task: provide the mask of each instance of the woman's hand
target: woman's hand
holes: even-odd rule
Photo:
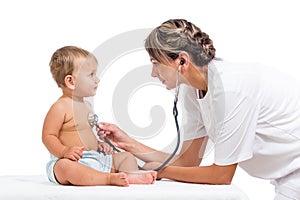
[[[103,139],[104,141],[104,137],[107,137],[113,144],[115,146],[122,149],[127,150],[127,147],[132,143],[133,139],[129,136],[117,126],[114,124],[107,123],[103,122],[99,123],[99,125],[102,130],[97,132],[99,133],[98,134],[102,141]]]

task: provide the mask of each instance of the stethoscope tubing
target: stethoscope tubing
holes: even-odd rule
[[[174,150],[166,160],[158,167],[152,170],[154,171],[158,171],[165,167],[171,160],[176,154],[179,148],[180,142],[180,130],[177,117],[178,115],[177,102],[178,101],[174,100],[173,113],[174,118],[177,132],[177,141],[176,146]],[[104,137],[103,140],[112,147],[114,151],[118,152],[122,152],[117,148],[115,147],[107,137]],[[96,126],[97,130],[97,132],[99,135],[101,130],[102,132],[102,130],[97,123],[97,120],[96,120],[92,123],[89,124],[92,126]],[[138,168],[141,170],[145,170],[144,168],[138,165]],[[98,117],[95,113],[93,119],[98,119]]]
[[[158,171],[165,167],[173,158],[176,154],[179,148],[180,144],[180,128],[179,126],[177,116],[178,118],[178,112],[177,105],[179,90],[180,89],[179,82],[179,74],[180,70],[178,69],[177,73],[176,82],[176,90],[174,103],[173,108],[173,114],[175,122],[177,134],[177,142],[175,148],[168,158],[158,167],[152,170],[154,171]],[[88,121],[91,126],[96,126],[98,134],[102,131],[97,122],[98,122],[98,116],[95,114],[89,113],[88,117]],[[117,152],[121,152],[120,150],[115,147],[107,137],[103,137],[104,141],[110,145],[113,149],[113,150]],[[145,170],[144,168],[138,165],[138,168],[141,170]]]

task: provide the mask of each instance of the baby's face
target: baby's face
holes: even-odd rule
[[[75,96],[82,97],[87,97],[94,96],[96,93],[99,81],[99,79],[97,75],[97,68],[98,64],[94,61],[85,59],[81,59],[81,60],[74,71],[75,88],[73,92],[74,97]]]

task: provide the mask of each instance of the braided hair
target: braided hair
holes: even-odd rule
[[[184,19],[171,19],[161,24],[151,32],[146,39],[145,43],[145,47],[150,56],[159,62],[170,61],[174,60],[178,57],[180,52],[184,51],[190,54],[192,60],[196,65],[201,66],[207,65],[215,56],[215,49],[212,41],[207,34],[201,31],[201,29]]]

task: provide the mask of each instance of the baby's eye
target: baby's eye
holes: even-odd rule
[[[92,77],[96,74],[93,72],[89,74],[89,77]]]

